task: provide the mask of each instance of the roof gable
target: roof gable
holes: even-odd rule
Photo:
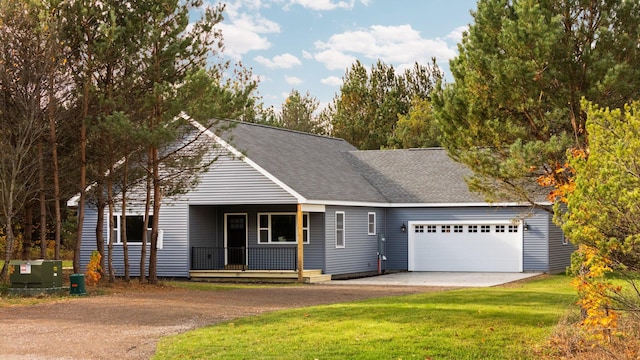
[[[340,139],[250,123],[234,121],[231,128],[218,134],[223,139],[267,172],[288,186],[307,200],[359,202],[386,202],[386,200],[375,187],[371,185],[344,154],[357,149],[342,139]]]

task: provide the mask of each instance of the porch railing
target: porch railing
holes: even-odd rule
[[[297,270],[297,247],[291,247],[248,248],[243,247],[191,247],[191,270]]]

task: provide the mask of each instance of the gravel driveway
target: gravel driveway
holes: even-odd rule
[[[4,331],[0,339],[0,359],[148,359],[154,354],[157,342],[161,337],[236,318],[282,309],[343,302],[378,297],[446,290],[444,287],[377,286],[357,285],[324,285],[314,284],[302,286],[255,287],[231,290],[215,291],[188,290],[168,287],[134,286],[125,290],[121,288],[111,289],[107,295],[67,298],[52,302],[28,306],[13,306],[0,308],[0,317]]]

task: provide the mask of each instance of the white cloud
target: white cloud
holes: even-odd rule
[[[285,80],[287,84],[292,85],[299,85],[303,83],[303,80],[297,77],[293,76],[289,76],[285,75]]]
[[[314,55],[314,59],[322,63],[330,70],[346,70],[349,66],[355,62],[356,57],[349,55],[345,53],[340,50],[334,49],[329,49],[319,52]]]
[[[342,85],[343,81],[341,78],[334,76],[329,76],[329,77],[321,79],[321,83],[326,85],[333,86],[338,86]]]
[[[344,1],[322,0],[291,0],[289,5],[297,5],[314,10],[325,11],[329,10],[342,9],[349,10],[353,9],[355,4],[355,0]],[[368,0],[361,0],[360,2],[366,6],[368,4]]]
[[[298,65],[302,64],[300,60],[295,56],[286,52],[285,54],[275,56],[271,59],[266,58],[262,56],[258,56],[254,58],[255,61],[270,68],[288,69]]]
[[[468,30],[468,26],[459,26],[450,32],[446,37],[446,38],[454,41],[458,44],[462,39],[463,33]]]
[[[344,69],[352,64],[356,58],[375,60],[380,59],[386,63],[398,66],[406,66],[415,62],[424,63],[430,62],[432,57],[436,57],[439,62],[445,62],[452,58],[456,55],[456,50],[452,48],[442,39],[426,39],[421,37],[419,32],[413,29],[411,25],[389,26],[374,25],[362,30],[350,31],[332,35],[326,42],[319,41],[314,44],[318,51],[314,54],[314,58],[325,65],[329,70]]]
[[[265,50],[271,47],[271,44],[266,36],[268,34],[279,33],[281,29],[279,24],[260,15],[257,10],[265,6],[260,0],[240,0],[227,3],[224,14],[225,20],[219,26],[222,32],[224,38],[225,54],[233,58],[239,59],[245,54],[250,51],[261,50]]]
[[[308,59],[313,59],[313,54],[312,54],[309,52],[305,50],[302,51],[303,58]]]

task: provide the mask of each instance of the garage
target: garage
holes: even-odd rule
[[[434,222],[426,221],[409,222],[408,247],[408,271],[455,271],[482,272],[522,272],[523,245],[522,227],[521,223],[514,223],[508,219],[503,221],[479,221],[475,222],[447,221]]]

